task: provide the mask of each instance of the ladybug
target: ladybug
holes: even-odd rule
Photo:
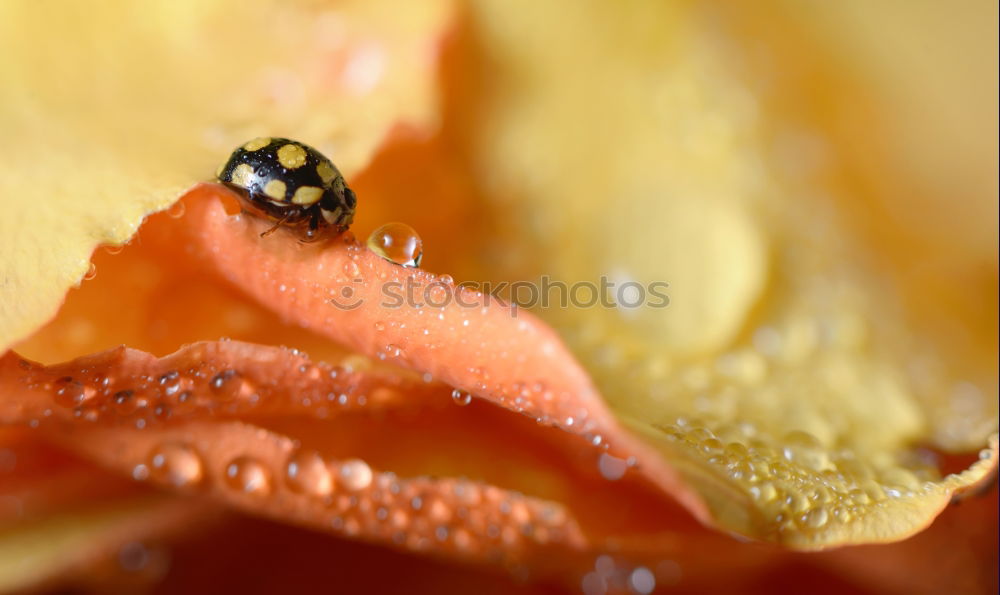
[[[303,241],[315,240],[327,234],[338,234],[346,230],[352,221],[356,205],[356,196],[347,186],[341,173],[331,161],[312,147],[290,139],[273,137],[260,137],[252,140],[237,148],[215,174],[218,180],[241,195],[251,210],[275,222],[275,226],[260,235],[268,235],[283,225],[300,231]]]

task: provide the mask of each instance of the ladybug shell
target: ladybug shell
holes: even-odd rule
[[[217,173],[218,180],[236,191],[256,210],[284,225],[300,226],[306,223],[311,231],[334,225],[341,232],[351,223],[356,203],[354,193],[347,187],[342,175],[332,162],[312,147],[289,139],[272,137],[265,137],[251,140],[235,150]]]

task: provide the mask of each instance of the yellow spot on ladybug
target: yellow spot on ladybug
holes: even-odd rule
[[[279,201],[284,199],[286,192],[286,184],[280,180],[270,180],[264,187],[264,192],[266,195]]]
[[[331,211],[325,209],[321,209],[321,213],[326,222],[332,224],[336,224],[341,215],[342,211],[341,207],[337,207],[335,210]]]
[[[268,137],[258,137],[244,144],[242,148],[246,151],[250,152],[258,150],[266,146],[271,143],[272,139]]]
[[[296,190],[292,198],[292,203],[303,205],[310,205],[315,203],[322,197],[323,189],[312,186],[302,186]]]
[[[295,169],[305,164],[307,157],[306,151],[300,146],[292,144],[286,144],[278,149],[277,156],[279,163],[287,169]]]
[[[248,188],[254,175],[254,171],[250,165],[246,164],[240,164],[234,168],[230,176],[229,182],[239,187]]]
[[[328,185],[336,178],[339,173],[333,165],[326,161],[322,161],[317,165],[316,170],[324,185]]]

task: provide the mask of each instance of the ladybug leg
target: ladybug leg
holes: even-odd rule
[[[292,212],[286,215],[286,216],[279,220],[277,220],[273,226],[260,234],[260,237],[266,237],[270,235],[276,231],[280,227],[292,216]]]

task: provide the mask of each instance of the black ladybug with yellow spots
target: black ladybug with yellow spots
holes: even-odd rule
[[[332,162],[312,147],[290,139],[271,137],[262,137],[250,141],[235,150],[217,173],[218,180],[239,193],[252,209],[277,223],[267,234],[284,225],[299,230],[305,240],[315,240],[327,234],[336,234],[345,231],[352,221],[356,204],[356,196],[346,185],[342,175]]]

